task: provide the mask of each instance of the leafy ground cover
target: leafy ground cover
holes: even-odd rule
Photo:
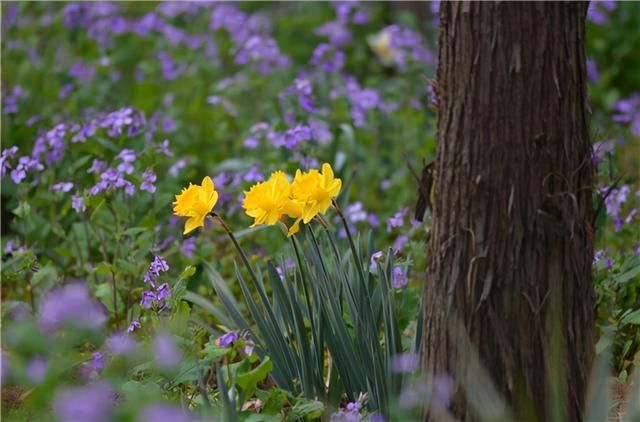
[[[445,412],[457,381],[442,373],[426,378],[417,375],[421,312],[430,216],[415,220],[416,174],[435,153],[437,3],[425,3],[415,11],[388,3],[238,3],[182,2],[6,3],[2,7],[2,404],[6,420],[208,420],[215,416],[230,420],[413,419],[426,404]],[[640,341],[640,235],[638,209],[640,205],[640,79],[638,67],[640,4],[595,2],[590,6],[588,44],[594,156],[599,170],[594,288],[598,301],[599,353],[611,349],[614,372],[624,384],[636,365]]]

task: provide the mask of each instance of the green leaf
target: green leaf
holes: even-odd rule
[[[204,356],[209,359],[216,359],[230,354],[234,350],[229,347],[224,348],[219,346],[212,341],[209,341],[205,346],[203,350]]]
[[[196,267],[192,265],[188,265],[179,276],[180,281],[181,280],[184,280],[191,277],[192,276],[196,273]]]
[[[299,398],[296,402],[292,409],[290,410],[289,417],[293,420],[306,418],[311,419],[321,418],[320,417],[324,411],[325,406],[322,402],[305,398]]]
[[[273,368],[273,364],[268,356],[257,366],[247,372],[237,374],[236,384],[245,390],[250,389],[255,389],[257,383],[261,381],[267,377]]]
[[[105,262],[100,262],[95,268],[95,270],[96,274],[101,275],[110,275],[113,271],[115,272],[113,267],[112,264]]]
[[[640,309],[638,309],[634,311],[630,313],[629,313],[622,318],[621,321],[622,324],[629,324],[640,325]]]

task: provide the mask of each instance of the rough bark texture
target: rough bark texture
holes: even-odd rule
[[[552,414],[573,421],[582,420],[584,398],[594,352],[594,305],[591,276],[593,250],[592,207],[593,169],[588,129],[584,42],[587,3],[442,2],[439,42],[438,90],[439,114],[435,183],[434,225],[427,251],[430,263],[425,291],[425,315],[422,367],[431,374],[450,373],[459,383],[467,383],[471,392],[458,385],[450,410],[462,420],[477,420],[481,416],[483,403],[476,382],[481,382],[471,359],[475,352],[500,394],[513,411],[515,420],[536,419],[549,421]],[[477,399],[479,408],[470,403]]]

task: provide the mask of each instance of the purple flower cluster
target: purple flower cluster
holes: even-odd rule
[[[39,321],[40,326],[47,332],[56,331],[66,324],[71,324],[90,329],[96,330],[102,328],[107,320],[107,316],[104,307],[91,298],[88,287],[82,283],[72,283],[60,288],[57,288],[49,292],[44,298],[40,308]]]
[[[394,61],[397,67],[401,70],[405,70],[410,57],[414,62],[433,64],[434,60],[433,53],[426,48],[423,38],[420,34],[406,27],[395,24],[389,26],[384,30],[388,32],[390,38],[389,43],[389,47],[394,51]]]
[[[336,98],[344,94],[351,104],[351,116],[356,127],[363,127],[366,123],[366,113],[371,110],[378,109],[387,112],[393,111],[397,106],[392,103],[386,104],[380,97],[379,92],[371,88],[361,88],[356,79],[351,76],[343,76],[343,86],[332,92],[331,97]]]
[[[399,289],[406,287],[408,284],[408,279],[404,271],[401,267],[394,267],[393,272],[392,284],[394,288]]]
[[[613,108],[615,113],[612,117],[612,120],[621,123],[629,124],[631,133],[636,136],[640,136],[640,94],[635,94],[628,98],[620,100],[614,103]]]
[[[395,228],[402,227],[405,223],[405,219],[409,211],[408,207],[403,207],[397,211],[394,215],[387,220],[387,232],[391,232]]]
[[[28,156],[23,156],[19,158],[17,163],[15,167],[11,172],[11,177],[14,183],[18,184],[22,182],[27,176],[28,172],[36,171],[40,171],[44,170],[44,166],[38,161]],[[11,166],[7,163],[6,165],[3,161],[3,171],[6,166]]]
[[[610,193],[608,187],[602,187],[598,190],[603,195],[609,192],[609,194],[605,199],[605,204],[607,212],[607,215],[613,219],[616,231],[620,230],[624,224],[630,223],[638,212],[636,209],[632,209],[625,218],[621,217],[623,205],[627,202],[630,191],[630,186],[626,184],[617,189],[613,189]]]
[[[172,17],[167,14],[166,5],[160,4],[157,8],[157,12],[150,12],[137,19],[129,19],[116,15],[119,11],[119,5],[111,2],[78,2],[68,4],[63,10],[63,23],[70,28],[82,28],[86,30],[88,36],[96,41],[103,47],[111,47],[115,36],[123,34],[134,34],[145,37],[153,32],[162,34],[171,45],[182,45],[190,49],[197,49],[203,44],[211,41],[207,36],[192,36],[164,20],[161,16]],[[210,6],[204,2],[194,2],[190,7],[194,10]]]
[[[368,212],[364,210],[362,202],[357,201],[344,208],[344,214],[350,228],[351,229],[354,224],[366,222],[371,227],[379,227],[379,221],[376,215]],[[346,232],[344,228],[340,228],[338,235],[342,238],[346,238]],[[334,220],[337,223],[339,223],[340,218],[337,215]]]
[[[274,39],[268,35],[270,31],[270,24],[265,17],[257,14],[249,15],[241,11],[234,5],[221,3],[215,6],[211,16],[210,25],[211,30],[226,29],[234,44],[232,51],[235,56],[234,62],[241,65],[249,64],[260,73],[269,74],[274,70],[287,67],[290,62],[289,58],[283,55]]]
[[[166,370],[174,368],[178,366],[182,360],[182,353],[171,334],[159,334],[154,338],[153,342],[155,362],[158,368]]]
[[[608,20],[608,14],[616,8],[616,2],[612,0],[600,0],[596,1],[590,2],[587,15],[587,20],[595,24],[602,25],[606,24]]]
[[[13,114],[19,112],[19,102],[23,99],[27,97],[21,86],[17,85],[12,88],[8,94],[3,95],[3,109],[5,113],[9,114]]]
[[[70,191],[73,187],[74,186],[72,182],[61,182],[51,185],[51,190],[54,191],[63,192],[65,193]]]
[[[86,84],[90,83],[93,78],[95,74],[96,70],[95,66],[90,64],[86,64],[82,59],[76,61],[69,71],[69,76],[80,80]]]
[[[146,191],[150,193],[155,193],[156,189],[155,183],[157,179],[155,172],[151,169],[146,169],[142,176],[144,180],[140,186],[140,189]]]
[[[326,43],[320,43],[314,50],[310,62],[313,65],[318,66],[325,72],[335,72],[340,70],[344,67],[345,61],[345,55],[342,51],[338,50]]]
[[[82,387],[69,387],[58,390],[53,400],[52,409],[58,419],[70,422],[106,422],[112,419],[111,414],[114,405],[115,393],[109,385],[104,381],[90,383]]]
[[[360,411],[362,407],[361,403],[357,402],[349,402],[345,407],[330,415],[330,422],[359,422],[361,419]]]
[[[162,256],[155,256],[154,259],[150,265],[148,270],[145,274],[143,278],[144,282],[149,284],[153,287],[155,287],[157,282],[159,281],[160,273],[167,272],[170,268]]]
[[[296,78],[290,86],[285,89],[281,95],[281,98],[283,98],[288,94],[292,94],[296,96],[301,107],[306,111],[310,113],[314,112],[315,110],[313,103],[312,92],[313,94],[313,87],[311,79],[307,77],[301,77]]]
[[[96,195],[103,192],[113,191],[117,189],[123,189],[125,193],[129,196],[133,195],[135,192],[135,185],[124,178],[123,174],[116,169],[112,168],[109,168],[100,175],[100,181],[90,189],[91,195]]]
[[[151,289],[143,292],[141,302],[141,306],[146,309],[149,309],[153,307],[158,310],[162,310],[166,304],[166,300],[171,297],[171,292],[168,283],[163,283],[158,286],[160,279],[160,274],[169,270],[169,266],[168,265],[162,256],[155,256],[147,272],[143,278],[144,282],[150,285]]]
[[[302,124],[298,124],[280,133],[278,133],[272,141],[273,146],[278,147],[283,147],[287,149],[294,149],[302,142],[312,140],[312,133],[309,126]]]
[[[348,26],[351,23],[358,25],[364,24],[368,22],[368,14],[361,6],[358,2],[341,1],[331,2],[336,12],[336,19],[331,21],[326,22],[321,26],[315,30],[316,35],[327,37],[330,45],[337,48],[347,45],[352,39],[352,34]]]
[[[412,352],[408,352],[406,353],[398,354],[391,357],[390,366],[392,372],[397,373],[410,373],[414,372],[418,369],[419,361],[419,354]]]
[[[137,349],[138,345],[134,338],[127,333],[129,332],[116,332],[109,337],[105,342],[105,346],[108,353],[114,356],[121,356],[128,355],[132,353]]]

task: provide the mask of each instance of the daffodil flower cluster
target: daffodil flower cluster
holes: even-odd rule
[[[338,196],[342,185],[340,178],[335,178],[333,170],[329,164],[325,163],[322,167],[322,171],[312,169],[304,173],[298,169],[292,182],[289,181],[284,173],[280,171],[274,172],[268,180],[254,185],[245,195],[243,206],[247,214],[255,220],[253,226],[260,224],[272,225],[281,220],[286,216],[295,219],[287,234],[291,235],[299,231],[300,222],[307,224],[318,214],[324,214],[331,204],[333,199]]]
[[[335,177],[333,170],[329,164],[324,163],[321,170],[314,169],[304,172],[298,169],[291,183],[285,172],[279,171],[273,172],[268,180],[255,184],[246,192],[242,205],[247,215],[255,219],[251,227],[262,224],[272,225],[288,217],[294,220],[288,231],[289,237],[299,231],[300,223],[309,223],[316,215],[325,213],[339,193],[342,185],[341,179]],[[191,184],[178,195],[174,203],[174,214],[188,218],[185,224],[184,235],[199,227],[204,226],[204,220],[214,207],[218,199],[218,194],[210,177],[205,177],[200,185]]]

